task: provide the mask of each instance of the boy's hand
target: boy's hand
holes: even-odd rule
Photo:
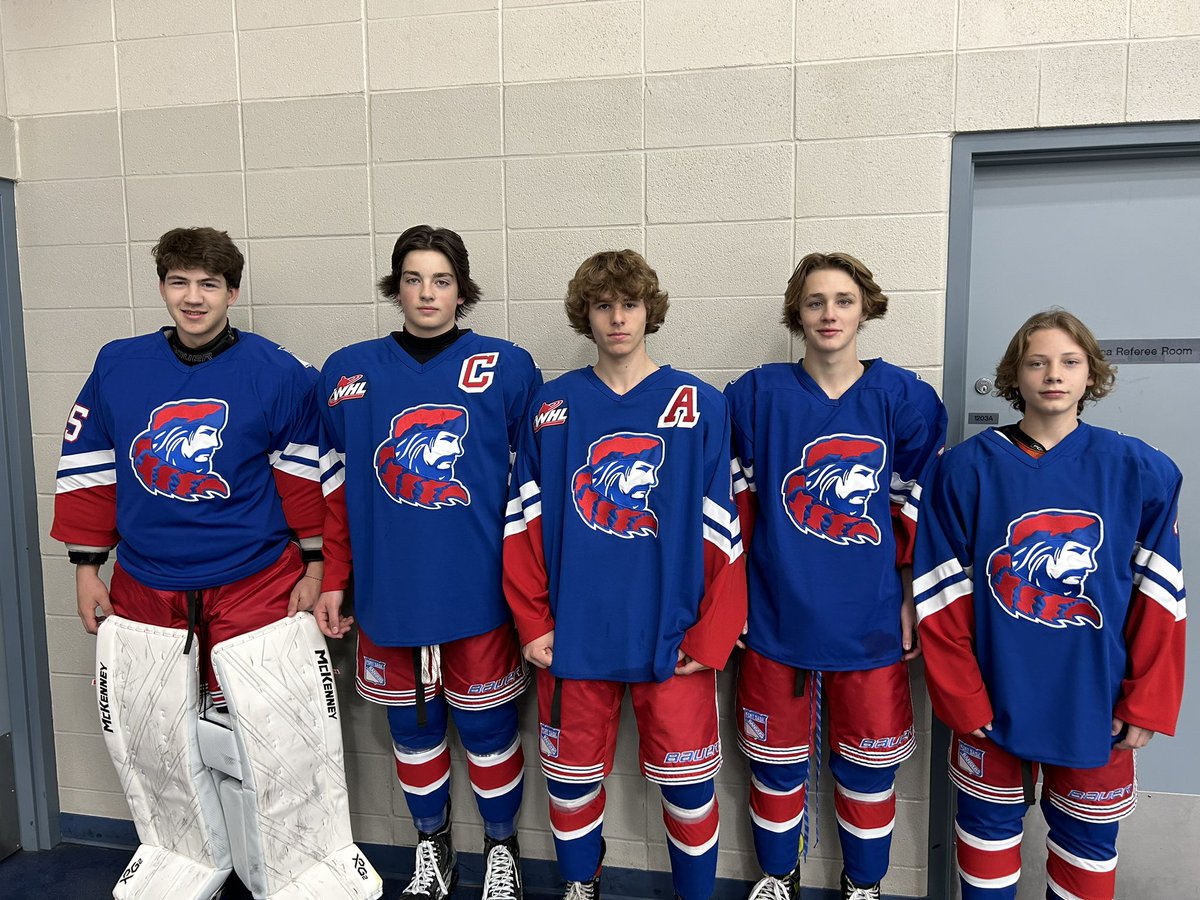
[[[79,564],[76,569],[77,612],[88,634],[96,634],[100,620],[113,614],[108,588],[100,578],[98,565]]]
[[[323,562],[315,562],[309,564],[290,594],[289,603],[287,613],[288,617],[292,617],[299,611],[311,611],[314,607],[321,592],[321,582],[323,571]]]
[[[1111,735],[1115,737],[1122,733],[1122,729],[1126,730],[1124,738],[1114,746],[1114,749],[1125,750],[1133,750],[1140,749],[1146,746],[1154,735],[1153,731],[1125,722],[1117,717],[1113,717]]]
[[[906,661],[920,657],[923,653],[916,625],[916,617],[914,601],[911,596],[905,596],[902,602],[901,609],[902,646],[904,651],[902,659]]]
[[[531,641],[522,648],[524,658],[533,665],[542,669],[547,669],[553,662],[554,630],[551,631]]]
[[[674,674],[677,675],[690,675],[708,668],[702,663],[691,658],[680,649],[677,651],[678,655],[678,659]]]
[[[342,638],[348,633],[354,622],[353,616],[342,616],[341,609],[344,598],[344,590],[333,590],[321,593],[312,611],[321,632],[328,638]]]

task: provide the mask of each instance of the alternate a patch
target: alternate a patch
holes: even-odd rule
[[[983,778],[983,772],[985,751],[961,740],[958,742],[957,759],[960,768],[967,773],[977,778]]]
[[[559,757],[561,729],[553,728],[545,724],[540,724],[540,747],[541,755],[547,758],[555,759]]]
[[[361,373],[350,376],[340,376],[337,384],[327,401],[327,405],[331,408],[346,400],[360,399],[366,396],[368,382]]]
[[[749,710],[743,709],[743,733],[747,739],[763,742],[767,740],[769,715]]]
[[[567,420],[568,408],[562,399],[549,402],[543,402],[534,417],[533,426],[535,433],[546,427],[565,424]]]
[[[386,663],[369,657],[364,657],[363,662],[363,678],[366,683],[381,686],[386,685]]]

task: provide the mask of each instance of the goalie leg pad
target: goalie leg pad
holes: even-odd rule
[[[351,837],[340,718],[329,652],[311,614],[301,613],[216,645],[211,654],[224,693],[232,741],[207,762],[227,773],[220,790],[231,834],[240,835],[235,861],[239,875],[257,899],[279,900],[374,900],[382,895],[382,881]],[[237,766],[228,764],[227,756],[237,755]],[[216,747],[220,741],[205,741],[205,747]]]
[[[141,844],[115,886],[113,896],[119,900],[170,896],[191,900],[207,900],[218,892],[233,866],[215,783],[201,756],[197,737],[198,679],[196,651],[183,655],[187,631],[144,624],[111,615],[100,626],[97,643],[97,697],[103,736],[131,810]]]

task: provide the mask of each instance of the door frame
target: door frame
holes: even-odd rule
[[[15,184],[0,178],[0,441],[4,441],[0,481],[7,494],[6,509],[0,509],[0,571],[12,576],[0,578],[0,639],[3,649],[3,679],[12,719],[12,750],[21,848],[29,850],[48,849],[59,843],[59,800],[53,731],[36,491],[15,218]]]
[[[951,446],[962,441],[963,419],[967,397],[966,368],[972,229],[976,168],[1025,164],[1200,156],[1200,122],[1154,123],[1023,130],[956,135],[952,142],[948,235],[942,396],[949,414],[948,441]],[[928,900],[946,900],[954,895],[956,876],[954,858],[953,794],[945,768],[952,735],[936,717],[931,719],[929,788],[930,798],[928,842]]]

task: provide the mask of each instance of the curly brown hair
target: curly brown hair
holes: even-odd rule
[[[646,334],[655,334],[667,317],[667,293],[658,286],[658,274],[637,250],[603,250],[598,253],[594,253],[582,262],[567,287],[567,317],[576,331],[593,341],[592,328],[588,321],[588,311],[593,301],[620,298],[628,300],[641,300],[646,308]]]
[[[244,256],[226,232],[209,227],[173,228],[163,234],[152,250],[160,283],[164,282],[169,271],[177,270],[201,269],[211,275],[221,275],[230,289],[239,289],[244,263]]]
[[[416,250],[432,250],[442,253],[449,261],[453,269],[462,303],[456,307],[455,318],[460,320],[480,299],[481,291],[470,275],[469,255],[461,236],[450,229],[423,224],[410,227],[399,236],[394,246],[391,259],[391,272],[380,278],[377,286],[382,295],[400,307],[399,296],[403,264],[408,252]]]
[[[875,281],[871,270],[853,255],[840,251],[824,253],[815,252],[807,255],[800,261],[790,278],[786,289],[781,320],[791,333],[800,337],[804,336],[801,315],[805,279],[814,272],[824,270],[838,270],[846,273],[857,285],[862,296],[863,322],[883,317],[887,312],[888,299]]]
[[[1025,402],[1018,389],[1019,367],[1027,351],[1032,333],[1044,329],[1058,329],[1066,333],[1085,352],[1092,382],[1077,405],[1077,413],[1082,412],[1085,402],[1095,402],[1107,396],[1115,388],[1116,368],[1107,361],[1092,331],[1075,315],[1058,306],[1032,315],[1015,333],[996,368],[994,394],[1009,402],[1015,410],[1025,412]]]

